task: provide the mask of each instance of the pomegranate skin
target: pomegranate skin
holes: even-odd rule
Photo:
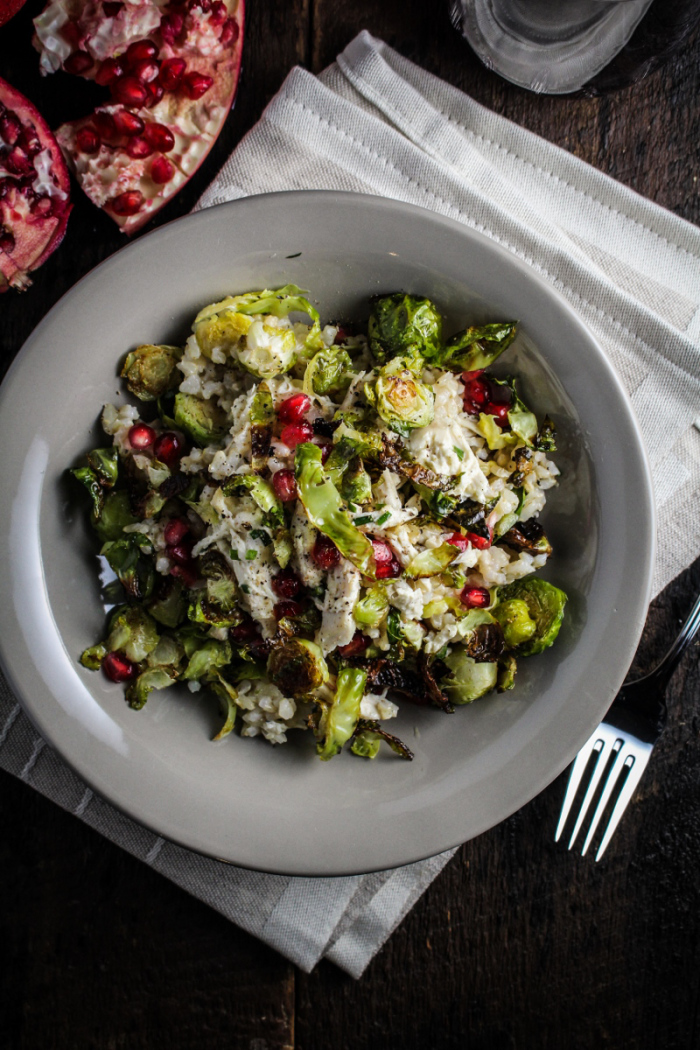
[[[26,0],[0,0],[0,27],[10,20],[21,8],[24,4]]]

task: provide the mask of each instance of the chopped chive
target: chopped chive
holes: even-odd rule
[[[230,554],[231,560],[235,561],[239,561],[239,556],[237,550],[230,548]]]
[[[367,524],[373,521],[372,515],[363,515],[353,520],[355,525],[358,526]]]
[[[391,511],[385,511],[377,520],[376,524],[380,526],[382,525],[391,518]]]
[[[463,460],[464,456],[464,450],[456,446],[453,446],[454,451],[457,455],[460,460]]]
[[[246,559],[249,560],[254,560],[257,556],[257,551],[253,550],[247,550],[246,553]]]
[[[240,585],[242,590],[244,594],[249,594],[249,586],[245,583]]]
[[[251,538],[258,540],[266,547],[272,544],[272,540],[268,532],[263,529],[252,529],[250,533]]]

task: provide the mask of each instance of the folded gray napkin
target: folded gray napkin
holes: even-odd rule
[[[358,191],[402,199],[455,218],[493,238],[531,265],[566,297],[611,357],[638,415],[654,477],[659,528],[655,594],[700,553],[700,518],[696,511],[700,474],[700,426],[693,427],[700,405],[700,231],[541,139],[495,115],[362,32],[319,78],[294,68],[256,126],[242,141],[199,203],[199,208],[255,193],[310,188]],[[94,795],[36,734],[5,684],[0,681],[0,764],[245,929],[272,946],[308,972],[324,955],[356,978],[449,859],[451,852],[389,872],[335,879],[288,878],[244,870],[193,854],[146,831]]]

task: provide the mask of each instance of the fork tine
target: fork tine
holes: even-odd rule
[[[580,808],[578,817],[570,839],[568,849],[572,848],[580,830],[610,758],[611,754],[616,757],[623,742],[618,738],[616,733],[611,733],[607,726],[601,725],[597,731],[601,736],[601,750],[595,767],[592,773],[588,788]]]
[[[581,852],[582,857],[585,854],[597,829],[598,824],[608,803],[617,782],[627,756],[624,747],[620,746],[612,764],[599,801],[595,811]],[[628,742],[621,740],[621,744]]]
[[[555,834],[554,841],[558,841],[562,833],[579,786],[591,755],[595,752],[600,752],[603,746],[603,742],[600,738],[599,732],[597,729],[578,753],[571,770],[564,800],[562,804],[561,813]]]
[[[633,764],[630,769],[627,778],[613,810],[606,830],[595,857],[596,862],[601,858],[645,770],[651,754],[652,746],[638,742],[637,747],[637,753],[633,756],[628,756],[626,763],[633,757]]]

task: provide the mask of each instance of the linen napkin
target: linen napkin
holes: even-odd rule
[[[700,478],[700,424],[693,425],[700,410],[700,231],[555,147],[489,111],[362,32],[319,78],[294,68],[254,129],[244,138],[197,206],[201,208],[254,193],[305,188],[351,190],[393,197],[436,210],[488,235],[532,266],[567,298],[610,356],[630,396],[640,422],[654,476],[660,530],[654,594],[700,553],[700,520],[696,510]],[[16,775],[309,972],[324,955],[357,978],[454,851],[392,871],[338,879],[288,878],[244,870],[196,855],[141,828],[91,792],[38,737],[5,684],[0,681],[0,766]]]

